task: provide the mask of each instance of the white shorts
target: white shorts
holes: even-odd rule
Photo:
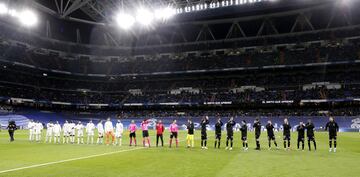
[[[41,134],[41,130],[36,130],[35,129],[34,134],[38,135]]]
[[[64,130],[63,136],[69,136],[69,132],[65,131]]]
[[[54,132],[54,136],[59,137],[60,136],[60,132]]]
[[[52,131],[48,132],[47,130],[46,135],[47,136],[52,136],[53,132]]]
[[[86,135],[90,136],[94,136],[94,131],[91,131],[86,133],[88,134]]]
[[[73,136],[75,136],[75,130],[71,130],[73,131],[70,131],[70,135]]]
[[[84,135],[83,131],[79,131],[77,135],[79,137],[83,137],[83,133]]]
[[[122,133],[118,132],[116,132],[115,135],[117,138],[121,138],[122,137]]]
[[[29,131],[30,135],[34,134],[34,129],[29,129]]]

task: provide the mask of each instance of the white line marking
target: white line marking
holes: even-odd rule
[[[33,165],[17,168],[6,170],[0,171],[0,174],[21,170],[25,169],[34,168],[51,165],[56,164],[73,161],[87,159],[96,157],[109,155],[119,153],[132,151],[141,149],[145,149],[143,147],[139,147],[137,148],[129,149],[117,151],[106,153],[99,154],[82,157],[68,159],[64,160],[56,161],[52,162],[44,163]]]
[[[144,147],[140,147],[136,148],[117,151],[106,153],[99,154],[87,156],[75,158],[68,159],[64,160],[56,161],[52,162],[44,163],[33,165],[22,167],[6,170],[0,171],[0,174],[16,171],[27,169],[40,167],[45,166],[62,163],[79,160],[87,159],[96,157],[103,156],[120,153],[125,152],[133,151],[137,150],[144,149]],[[187,140],[181,140],[177,142],[182,142]],[[168,145],[170,143],[164,143],[164,145]],[[199,138],[195,138],[196,141]],[[208,136],[211,137],[213,136]]]

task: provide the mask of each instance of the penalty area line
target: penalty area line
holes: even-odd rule
[[[5,170],[0,171],[0,174],[4,174],[5,173],[17,171],[27,169],[40,167],[57,164],[74,161],[86,159],[102,156],[110,155],[124,152],[128,152],[137,150],[144,149],[144,147],[137,147],[139,148],[128,149],[117,151],[105,153],[92,155],[82,157],[74,158],[63,160],[56,161],[44,163],[33,165],[22,167]]]

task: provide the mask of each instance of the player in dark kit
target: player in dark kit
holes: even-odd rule
[[[9,120],[9,123],[7,127],[10,138],[10,142],[13,142],[14,140],[14,133],[16,129],[17,131],[17,125],[16,127],[15,121],[11,120],[10,122]]]
[[[186,139],[187,141],[187,147],[189,148],[191,147],[189,146],[194,147],[194,122],[193,124],[192,120],[189,119],[188,122],[187,126],[186,124],[188,132]]]
[[[246,122],[244,119],[241,123],[241,129],[240,127],[241,134],[241,138],[243,146],[243,150],[247,151],[248,150],[247,135],[247,128],[248,128],[246,124]]]
[[[201,126],[201,145],[202,149],[207,149],[207,126],[209,123],[209,117],[207,116],[203,118],[200,124]]]
[[[331,152],[332,150],[332,141],[334,141],[334,147],[333,151],[335,152],[336,152],[337,144],[337,132],[339,131],[339,127],[337,123],[335,122],[333,117],[331,117],[330,116],[329,121],[326,125],[324,129],[329,131],[329,148],[330,146],[329,152]]]
[[[276,148],[278,148],[277,143],[275,137],[274,131],[274,127],[271,121],[269,120],[267,125],[266,126],[266,127],[268,138],[269,151],[271,148],[271,141],[274,141],[274,146],[275,144]]]
[[[256,146],[255,150],[260,150],[260,138],[259,140],[261,133],[261,124],[258,118],[256,118],[254,122],[253,127],[255,130],[255,132]]]
[[[236,124],[233,117],[231,117],[227,123],[226,126],[227,134],[226,149],[226,150],[230,149],[228,150],[232,150],[233,144],[233,128],[235,125]],[[230,148],[228,147],[229,143],[229,139],[230,141]]]
[[[310,141],[313,141],[315,151],[316,149],[316,143],[314,133],[314,129],[315,127],[311,120],[312,119],[308,119],[308,121],[305,127],[307,131],[305,132],[307,132],[308,144],[309,151],[311,151],[311,146]]]
[[[291,126],[290,123],[289,123],[287,118],[285,118],[284,121],[283,127],[284,147],[287,150],[291,149],[290,148],[291,132],[290,134],[291,130]]]
[[[215,141],[214,145],[215,149],[216,147],[220,148],[221,136],[222,132],[221,134],[223,123],[219,117],[215,125]]]
[[[305,124],[304,126],[303,122],[300,122],[298,126],[297,127],[298,136],[297,143],[297,148],[299,151],[300,147],[300,141],[302,144],[302,150],[304,150],[304,146],[305,130]]]

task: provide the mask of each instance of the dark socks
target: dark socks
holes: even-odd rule
[[[313,143],[315,151],[317,149],[316,142],[314,139]],[[308,143],[309,150],[311,150],[311,142],[309,140]]]
[[[256,143],[257,149],[260,149],[260,143],[257,139]]]
[[[304,145],[305,147],[304,142],[304,141],[302,141],[302,150],[304,150]]]
[[[300,147],[300,143],[302,143],[302,150],[304,150],[304,141],[299,141],[298,140],[297,145],[298,150]]]
[[[297,147],[299,150],[300,141],[298,141],[297,143]]]
[[[284,141],[284,148],[290,148],[290,141],[288,140],[289,141]],[[286,144],[286,142],[287,142],[287,143]]]

